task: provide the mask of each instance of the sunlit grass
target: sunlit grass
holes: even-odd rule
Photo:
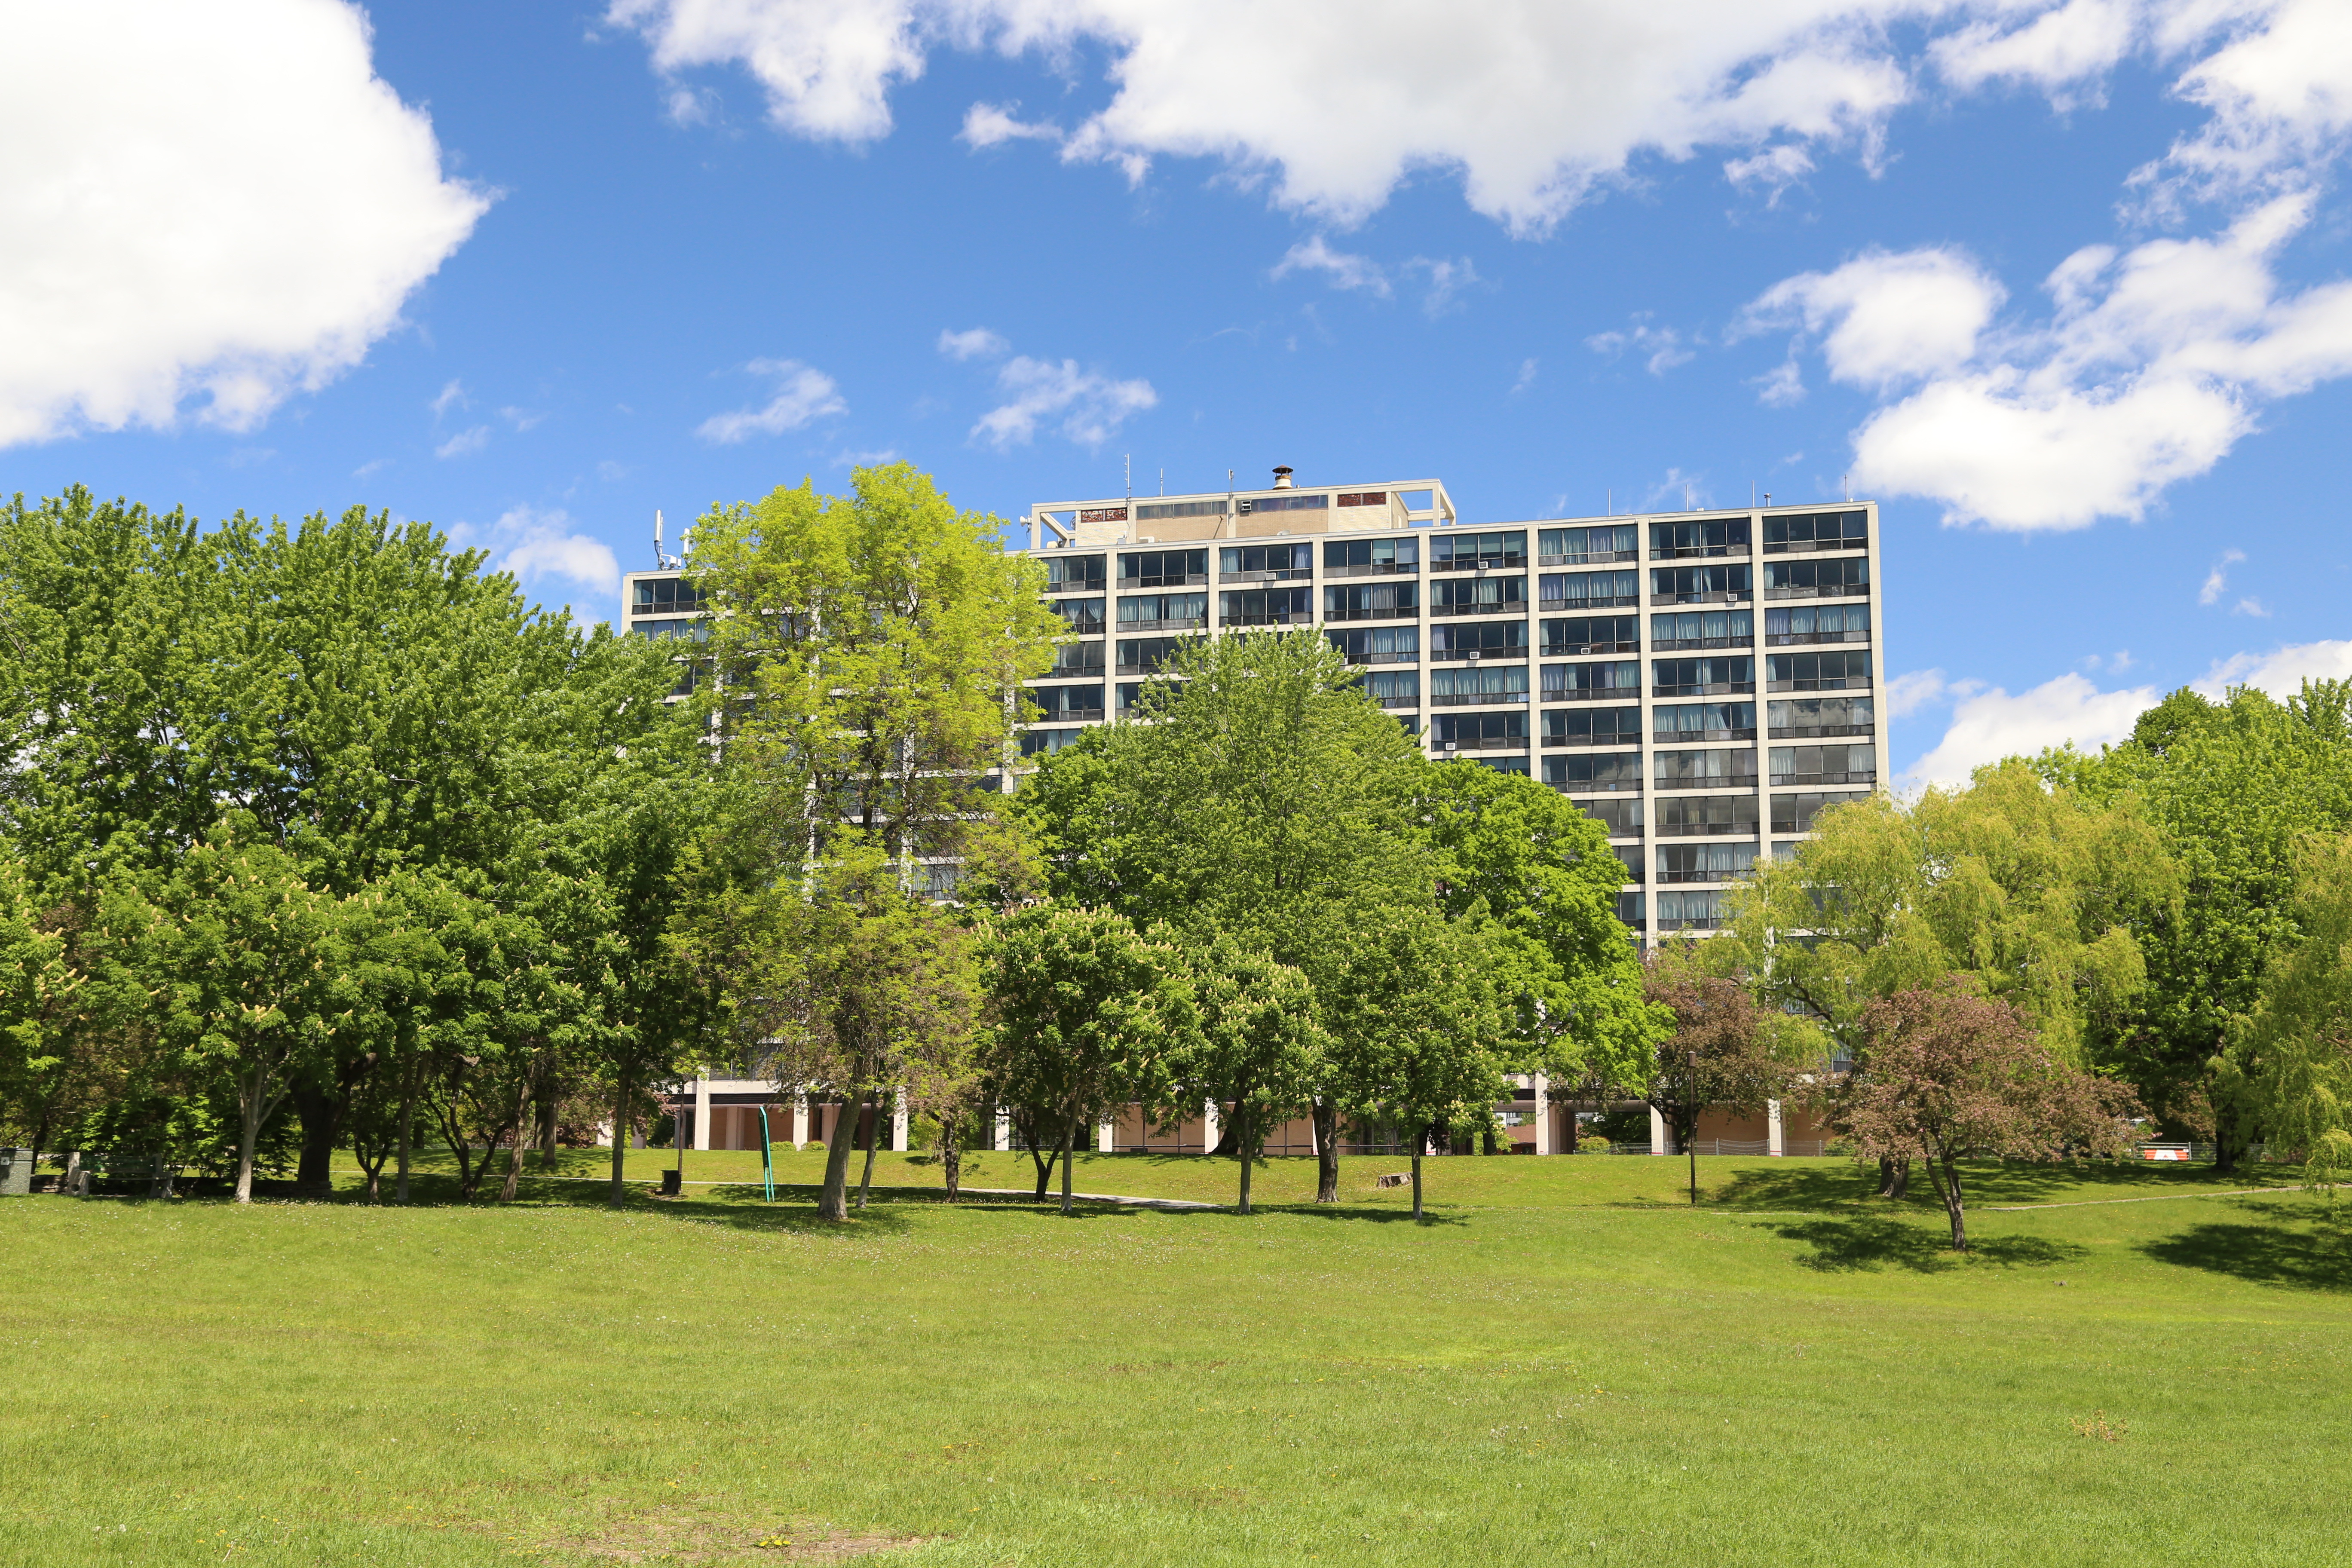
[[[512,1207],[15,1201],[0,1205],[13,1289],[0,1306],[10,1397],[0,1408],[0,1563],[610,1563],[614,1551],[677,1552],[676,1561],[788,1558],[822,1529],[908,1542],[912,1561],[979,1564],[1405,1563],[2002,1563],[2332,1561],[2343,1552],[2352,1237],[2315,1198],[2185,1196],[2206,1172],[1983,1172],[1988,1203],[2180,1194],[2175,1201],[1977,1215],[1974,1258],[1946,1254],[1939,1214],[1867,1198],[1860,1172],[1835,1161],[1701,1161],[1702,1209],[1677,1210],[1682,1162],[1625,1158],[1431,1161],[1432,1223],[1417,1226],[1370,1183],[1396,1162],[1350,1160],[1345,1205],[1236,1215],[1088,1207],[1073,1222],[1018,1202],[886,1201],[846,1227],[816,1226],[807,1205],[711,1187],[608,1213],[588,1184],[530,1181]],[[1229,1198],[1230,1163],[1097,1156],[1078,1166],[1079,1190]],[[757,1154],[688,1152],[688,1178],[757,1175]],[[882,1155],[877,1184],[935,1191],[937,1168]],[[969,1185],[1027,1186],[1025,1158],[984,1155]],[[1307,1196],[1312,1162],[1274,1162],[1259,1190]],[[653,1181],[668,1154],[632,1154],[632,1176]]]

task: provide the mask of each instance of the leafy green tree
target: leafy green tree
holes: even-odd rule
[[[2230,1101],[2244,1106],[2275,1151],[2301,1151],[2308,1182],[2331,1191],[2352,1178],[2352,836],[2315,839],[2305,848],[2297,892],[2283,911],[2299,933],[2290,948],[2268,963],[2255,1005],[2235,1024],[2220,1071]]]
[[[1252,1172],[1268,1128],[1308,1110],[1316,1089],[1324,1080],[1327,1038],[1318,1019],[1313,989],[1301,972],[1249,949],[1231,935],[1220,935],[1205,946],[1182,954],[1192,1022],[1165,1078],[1175,1091],[1171,1100],[1163,1092],[1160,1108],[1178,1120],[1210,1101],[1230,1106],[1234,1128],[1231,1142],[1240,1163],[1238,1213],[1251,1214]]]
[[[1000,549],[1001,519],[955,510],[927,478],[905,463],[854,470],[851,497],[819,496],[808,484],[707,514],[697,526],[694,581],[717,612],[700,704],[723,750],[728,806],[701,858],[710,875],[699,910],[680,930],[690,963],[727,992],[740,1038],[747,1021],[772,1016],[803,1047],[778,1059],[804,1062],[849,1101],[818,1205],[823,1217],[845,1218],[845,1163],[857,1096],[887,1091],[918,1016],[936,1020],[966,971],[954,920],[927,910],[926,901],[952,884],[960,863],[1013,861],[999,814],[1024,703],[1021,682],[1045,670],[1062,623],[1041,603],[1042,571]]]
[[[1276,1026],[1249,1016],[1241,976],[1210,983],[1222,1010],[1223,1038],[1215,1045],[1198,1046],[1198,1006],[1188,983],[1186,954],[1171,942],[1147,940],[1121,915],[1046,903],[992,920],[985,929],[982,968],[994,1018],[988,1050],[992,1078],[1010,1104],[1032,1110],[1058,1134],[1055,1156],[1062,1168],[1062,1213],[1071,1213],[1071,1156],[1078,1130],[1094,1126],[1116,1106],[1133,1100],[1150,1107],[1171,1102],[1184,1058],[1211,1072],[1210,1056],[1223,1045],[1225,1063],[1278,1054],[1262,1039],[1234,1041],[1255,1024],[1268,1037]],[[1261,977],[1255,999],[1279,993],[1271,979]],[[1050,1167],[1039,1163],[1041,1199]]]
[[[1661,950],[1651,958],[1645,981],[1646,997],[1672,1024],[1656,1040],[1636,1080],[1639,1094],[1670,1125],[1678,1148],[1687,1149],[1695,1137],[1699,1110],[1712,1106],[1740,1115],[1756,1115],[1788,1090],[1803,1064],[1799,1054],[1809,1035],[1784,1027],[1776,1014],[1759,1006],[1748,986],[1734,979],[1704,972],[1693,942]]]
[[[1470,1128],[1491,1126],[1494,1105],[1504,1091],[1503,1058],[1510,1027],[1475,925],[1446,921],[1433,909],[1391,904],[1349,927],[1338,957],[1339,982],[1323,994],[1332,1069],[1328,1080],[1344,1098],[1339,1110],[1360,1121],[1401,1130],[1412,1148],[1414,1217],[1423,1215],[1422,1161],[1433,1127]]]

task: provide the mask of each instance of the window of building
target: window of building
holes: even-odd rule
[[[1376,702],[1384,708],[1418,707],[1420,702],[1420,679],[1418,670],[1373,670],[1360,677],[1360,687]]]
[[[1328,510],[1330,497],[1327,494],[1286,493],[1241,499],[1237,503],[1237,510],[1243,514]]]
[[[1314,619],[1311,587],[1300,586],[1225,591],[1220,594],[1219,621],[1223,626],[1308,624]]]
[[[1485,576],[1467,579],[1440,579],[1432,584],[1431,615],[1435,616],[1460,616],[1524,614],[1527,579],[1523,576]]]
[[[1432,660],[1463,659],[1471,657],[1525,659],[1528,656],[1527,625],[1524,620],[1453,623],[1432,627]]]
[[[1104,716],[1103,688],[1100,684],[1032,687],[1028,694],[1040,710],[1040,721],[1099,720]]]
[[[1206,584],[1209,551],[1202,549],[1151,551],[1120,554],[1119,561],[1119,585],[1122,589],[1183,586]]]
[[[1865,596],[1868,590],[1868,561],[1866,555],[1809,560],[1771,561],[1764,563],[1766,598]]]
[[[1661,705],[1653,709],[1654,739],[1664,742],[1717,740],[1754,740],[1756,736],[1756,705],[1751,701],[1726,701],[1688,704]]]
[[[1768,655],[1767,680],[1769,691],[1832,691],[1870,687],[1871,683],[1871,656],[1867,650],[1849,649],[1833,651]]]
[[[1642,760],[1640,752],[1593,752],[1550,756],[1544,760],[1544,781],[1567,793],[1638,792],[1642,786]]]
[[[1771,784],[1819,785],[1875,783],[1875,748],[1868,743],[1836,743],[1829,744],[1769,748]]]
[[[1754,787],[1757,775],[1757,753],[1753,747],[1657,751],[1653,759],[1655,777],[1660,787]]]
[[[1523,710],[1495,712],[1438,715],[1433,719],[1434,739],[1441,750],[1450,747],[1464,751],[1485,749],[1528,749],[1527,716]]]
[[[1659,560],[1748,553],[1751,540],[1750,520],[1746,516],[1651,523],[1651,558]]]
[[[1656,928],[1661,931],[1717,929],[1722,921],[1721,892],[1714,889],[1668,889],[1654,894],[1654,914]]]
[[[1663,883],[1733,880],[1752,871],[1759,846],[1755,840],[1747,842],[1660,845],[1656,850],[1656,879]]]
[[[1116,688],[1117,710],[1120,714],[1126,714],[1133,710],[1141,693],[1148,689],[1158,689],[1173,694],[1181,689],[1182,682],[1166,679],[1118,683]]]
[[[1639,602],[1639,572],[1630,570],[1542,574],[1538,580],[1539,600],[1544,609],[1576,610],[1636,605]]]
[[[1385,506],[1388,501],[1387,492],[1375,490],[1358,492],[1341,492],[1337,497],[1337,505],[1341,508],[1361,506]]]
[[[1825,697],[1777,700],[1768,703],[1769,734],[1771,739],[1806,739],[1874,734],[1874,700],[1866,697]]]
[[[712,624],[708,616],[633,621],[630,630],[635,635],[647,640],[684,639],[698,643],[709,642]]]
[[[1640,711],[1637,706],[1604,709],[1552,710],[1542,714],[1544,745],[1548,747],[1577,747],[1639,744],[1642,739]]]
[[[1638,884],[1645,880],[1645,871],[1641,850],[1638,846],[1612,846],[1612,850],[1623,866],[1626,879]]]
[[[1659,603],[1712,603],[1743,601],[1752,594],[1752,568],[1746,563],[1651,569],[1652,601]]]
[[[1633,615],[1542,621],[1543,653],[1549,656],[1638,652],[1639,617]]]
[[[1264,574],[1278,578],[1311,576],[1312,571],[1312,545],[1307,543],[1276,543],[1221,547],[1219,571],[1223,577]]]
[[[1759,802],[1753,794],[1661,796],[1657,798],[1658,834],[1666,837],[1757,835],[1759,831]]]
[[[1419,539],[1411,537],[1401,538],[1327,542],[1324,546],[1324,565],[1327,571],[1347,574],[1367,574],[1417,571]]]
[[[691,613],[707,607],[706,595],[677,578],[641,579],[635,583],[632,616]]]
[[[1055,661],[1050,675],[1055,678],[1091,676],[1099,679],[1104,673],[1105,644],[1099,641],[1058,644],[1055,652]]]
[[[1198,639],[1183,637],[1153,637],[1120,639],[1118,644],[1117,673],[1147,675],[1157,673],[1172,661],[1180,650]]]
[[[1101,597],[1060,599],[1053,601],[1050,607],[1064,618],[1070,630],[1080,635],[1100,636],[1104,630],[1105,600]]]
[[[1538,531],[1539,564],[1548,565],[1596,564],[1638,559],[1638,526],[1633,524],[1617,524]]]
[[[1205,592],[1197,593],[1120,595],[1118,602],[1118,624],[1121,629],[1180,629],[1206,627],[1208,596]]]
[[[1527,537],[1525,531],[1502,531],[1487,532],[1462,532],[1448,529],[1436,531],[1431,539],[1431,570],[1437,572],[1502,568],[1524,568]]]
[[[1652,647],[1654,652],[1753,646],[1753,612],[1747,608],[1654,614],[1651,617]]]
[[[1324,614],[1327,620],[1391,619],[1412,618],[1418,615],[1418,584],[1413,582],[1371,583],[1361,585],[1330,585],[1323,589]]]
[[[1770,796],[1771,829],[1776,835],[1814,832],[1818,815],[1824,808],[1869,799],[1869,792],[1822,791],[1774,795]]]
[[[1431,671],[1430,684],[1432,706],[1460,706],[1512,702],[1526,703],[1528,691],[1528,671],[1523,663],[1445,668]]]
[[[1049,754],[1075,742],[1085,731],[1075,728],[1050,729],[1032,728],[1024,731],[1020,737],[1021,754],[1025,757]]]
[[[1767,517],[1763,521],[1765,554],[1827,550],[1861,549],[1866,547],[1866,511],[1850,510]]]
[[[1345,630],[1326,630],[1325,637],[1350,664],[1377,664],[1417,661],[1420,653],[1418,626],[1384,626]]]
[[[1807,605],[1765,610],[1766,641],[1769,646],[1868,641],[1871,629],[1869,606],[1865,604],[1842,604]]]
[[[1640,891],[1627,890],[1619,892],[1617,900],[1617,914],[1620,921],[1638,931],[1645,926],[1644,912],[1644,894]]]
[[[1643,803],[1639,796],[1604,795],[1590,799],[1577,799],[1571,794],[1570,802],[1589,818],[1602,823],[1612,836],[1633,836],[1643,832]]]
[[[1223,498],[1214,500],[1172,502],[1149,502],[1139,504],[1136,509],[1137,521],[1140,521],[1203,516],[1223,516],[1226,514],[1227,503]]]
[[[1654,696],[1699,696],[1752,694],[1755,689],[1754,658],[1746,654],[1711,657],[1656,659],[1652,663]]]
[[[1101,593],[1106,589],[1106,557],[1099,555],[1072,556],[1055,552],[1045,555],[1048,592],[1056,594]]]
[[[1500,773],[1520,776],[1528,776],[1529,773],[1528,760],[1523,756],[1496,756],[1481,754],[1469,759],[1480,765]]]
[[[1620,700],[1638,695],[1640,666],[1636,660],[1584,663],[1547,664],[1542,667],[1542,701],[1552,702]]]

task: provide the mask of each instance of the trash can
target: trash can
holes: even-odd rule
[[[682,1172],[674,1168],[663,1170],[660,1195],[672,1198],[680,1195]]]
[[[31,1148],[0,1148],[0,1195],[31,1195],[35,1157]]]

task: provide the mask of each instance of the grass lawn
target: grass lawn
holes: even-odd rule
[[[816,1226],[802,1187],[772,1207],[732,1186],[603,1210],[592,1184],[529,1177],[516,1205],[0,1201],[11,1289],[0,1302],[0,1564],[449,1564],[823,1560],[872,1546],[927,1564],[1631,1563],[2328,1563],[2351,1556],[2342,1500],[2352,1473],[2352,1225],[2302,1193],[2223,1197],[2202,1170],[1978,1171],[1980,1202],[2085,1205],[1974,1213],[1975,1256],[1949,1258],[1938,1210],[1873,1200],[1839,1161],[1701,1160],[1702,1206],[1682,1207],[1683,1162],[1641,1158],[1431,1160],[1429,1223],[1370,1181],[1403,1161],[1349,1160],[1339,1210],[1280,1205],[1258,1215],[1087,1207],[1071,1222],[1018,1201],[939,1205],[936,1167],[884,1155],[875,1206],[848,1226]],[[1079,1190],[1230,1200],[1230,1163],[1114,1155],[1080,1163]],[[1312,1161],[1273,1161],[1257,1187],[1276,1205],[1312,1194]],[[688,1180],[757,1177],[757,1154],[688,1153]],[[1026,1157],[975,1160],[969,1185],[1028,1186]],[[814,1152],[784,1156],[786,1177],[814,1180]],[[632,1178],[651,1181],[668,1154],[633,1155]]]

